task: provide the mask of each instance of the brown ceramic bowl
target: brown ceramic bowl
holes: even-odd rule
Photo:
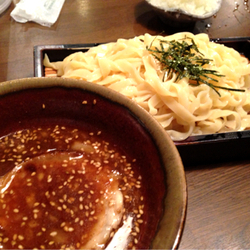
[[[178,152],[171,139],[158,123],[146,112],[132,101],[118,93],[104,87],[83,81],[58,78],[27,78],[0,83],[0,138],[19,130],[28,129],[45,124],[56,123],[63,125],[69,124],[80,127],[84,124],[103,131],[104,136],[108,136],[114,144],[123,149],[125,153],[136,160],[138,171],[142,177],[142,189],[144,193],[145,205],[143,217],[143,224],[139,241],[136,246],[140,248],[155,249],[176,249],[180,241],[184,225],[186,211],[187,195],[184,169]],[[0,166],[0,176],[4,176],[9,170]]]

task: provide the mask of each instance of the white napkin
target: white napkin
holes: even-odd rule
[[[65,0],[20,0],[16,5],[16,6],[10,15],[16,21],[21,23],[25,23],[29,21],[32,21],[37,23],[41,25],[51,27],[57,20],[63,6]]]

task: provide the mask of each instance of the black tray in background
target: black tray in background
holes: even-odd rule
[[[174,142],[177,148],[183,161],[184,165],[189,165],[204,164],[214,162],[241,160],[246,159],[250,159],[250,132],[248,129],[247,131],[213,134],[198,136],[192,136],[184,141],[178,142]],[[51,62],[61,61],[66,57],[74,52],[81,51],[85,52],[90,48],[99,44],[94,43],[92,44],[77,44],[55,45],[39,45],[34,47],[34,77],[44,77],[45,73],[43,63],[44,56],[47,54]],[[229,47],[231,47],[240,52],[241,54],[250,59],[250,37],[235,37],[237,38],[232,38],[210,39],[214,42],[224,44]]]

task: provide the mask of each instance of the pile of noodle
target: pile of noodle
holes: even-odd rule
[[[99,45],[90,49],[86,52],[77,52],[70,55],[60,62],[50,62],[47,55],[44,60],[44,66],[53,68],[57,71],[57,75],[66,78],[70,78],[83,79],[115,90],[132,99],[149,112],[164,128],[169,134],[174,141],[178,141],[183,140],[192,135],[210,134],[223,132],[244,130],[250,127],[250,93],[248,89],[250,82],[250,65],[248,59],[241,55],[233,49],[217,43],[211,42],[206,34],[200,34],[196,35],[184,32],[165,37],[157,36],[157,37],[147,34],[130,39],[118,39],[116,42]],[[161,65],[158,61],[147,48],[149,47],[154,48],[159,46],[159,39],[171,41],[187,38],[192,38],[203,56],[212,60],[208,67],[219,72],[223,77],[217,77],[218,82],[215,85],[237,89],[244,89],[244,92],[230,91],[221,89],[217,89],[220,95],[214,90],[206,84],[201,84],[197,86],[191,86],[186,77],[176,82],[176,76],[174,73],[171,79],[164,79]]]

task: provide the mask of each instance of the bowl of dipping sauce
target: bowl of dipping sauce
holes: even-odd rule
[[[221,6],[222,0],[201,1],[203,0],[192,0],[188,1],[184,0],[178,0],[174,1],[170,0],[145,0],[153,9],[157,14],[162,21],[166,24],[175,27],[184,27],[189,25],[197,21],[207,19],[215,15],[219,10]]]
[[[4,249],[147,249],[177,249],[182,233],[185,219],[187,194],[184,170],[178,151],[165,131],[150,115],[131,100],[114,91],[92,83],[72,79],[52,78],[29,78],[4,82],[0,84],[0,237],[0,247]]]

